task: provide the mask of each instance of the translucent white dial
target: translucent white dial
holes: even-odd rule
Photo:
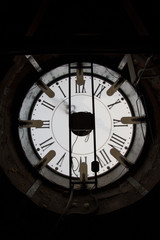
[[[51,150],[54,150],[56,153],[55,157],[47,165],[57,173],[65,176],[69,176],[69,115],[68,78],[66,77],[58,81],[50,83],[50,88],[55,94],[54,98],[49,98],[43,91],[36,101],[33,107],[30,115],[32,120],[43,120],[43,126],[38,128],[30,128],[30,134],[34,148],[41,159]],[[99,171],[97,175],[105,173],[117,165],[117,161],[110,153],[110,148],[115,148],[119,150],[121,154],[125,155],[130,147],[134,131],[133,124],[124,124],[120,121],[122,117],[132,117],[132,113],[128,101],[122,93],[118,90],[111,96],[107,96],[107,90],[111,87],[111,83],[96,77],[94,77],[94,91],[95,113],[96,152],[97,160],[99,163]],[[71,137],[72,141],[72,177],[79,177],[80,175],[79,169],[80,165],[80,162],[86,162],[88,170],[88,177],[93,177],[94,173],[91,169],[91,164],[94,159],[94,148],[93,139],[94,137],[93,130],[89,131],[89,132],[77,134],[72,131]],[[84,85],[78,86],[76,80],[77,80],[76,76],[71,76],[71,113],[77,113],[84,112],[93,113],[92,102],[92,98],[91,77],[86,75],[84,77]]]

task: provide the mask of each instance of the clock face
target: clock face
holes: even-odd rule
[[[36,128],[30,128],[31,141],[33,142],[34,149],[40,158],[43,158],[52,148],[56,153],[54,158],[47,165],[54,170],[58,174],[62,174],[65,176],[69,176],[69,108],[68,85],[69,78],[65,77],[57,81],[52,82],[49,87],[55,94],[54,98],[49,98],[45,93],[41,93],[36,100],[32,109],[30,119],[33,120],[42,120],[43,124],[42,127]],[[103,80],[95,76],[94,78],[95,117],[96,133],[96,153],[100,168],[97,173],[98,175],[106,173],[117,165],[118,161],[110,154],[110,149],[114,147],[119,150],[121,154],[125,155],[131,144],[134,131],[133,125],[129,124],[124,124],[120,121],[123,116],[132,117],[132,113],[128,102],[124,95],[119,90],[112,96],[107,96],[107,91],[111,86],[112,84],[106,80]],[[93,134],[93,130],[88,131],[72,131],[71,135],[72,143],[72,176],[79,178],[80,174],[79,170],[80,166],[80,162],[86,162],[88,167],[88,177],[93,177],[94,173],[91,169],[91,164],[94,158]],[[71,114],[78,113],[92,113],[92,99],[91,76],[84,76],[84,84],[80,86],[77,83],[77,76],[71,76]]]
[[[26,130],[24,125],[19,130],[19,134],[22,146],[26,156],[32,165],[35,166],[42,162],[46,164],[41,169],[41,174],[48,179],[61,185],[66,186],[64,182],[69,178],[70,174],[73,179],[80,179],[80,171],[81,163],[85,163],[87,167],[87,179],[93,179],[96,173],[92,171],[92,163],[95,159],[99,164],[99,168],[97,175],[103,185],[111,182],[118,177],[123,175],[128,170],[121,163],[120,159],[129,160],[132,164],[136,162],[144,143],[144,137],[146,133],[146,126],[141,123],[138,125],[131,124],[131,120],[141,112],[138,117],[145,116],[143,105],[132,86],[128,82],[123,84],[125,88],[119,87],[112,93],[113,84],[119,77],[116,73],[108,70],[109,75],[106,78],[103,70],[101,75],[96,73],[92,76],[89,72],[83,73],[83,82],[79,84],[76,72],[73,72],[70,78],[61,67],[58,75],[57,70],[52,70],[41,77],[41,81],[48,86],[40,89],[37,83],[33,85],[27,94],[23,102],[20,112],[20,118],[23,122],[29,120],[31,124]],[[95,128],[91,125],[94,117]],[[118,154],[112,154],[113,148]],[[143,127],[143,137],[140,133]],[[99,65],[95,65],[96,70]],[[94,109],[93,106],[93,98],[94,100]],[[71,166],[70,163],[70,155],[71,157]],[[70,119],[74,119],[72,123]],[[124,121],[121,119],[129,119]],[[94,139],[96,144],[94,146]]]

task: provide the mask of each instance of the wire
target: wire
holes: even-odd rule
[[[63,217],[67,214],[67,210],[68,211],[70,207],[72,202],[74,189],[74,184],[71,188],[70,195],[66,206],[63,212],[60,216],[56,224],[55,223],[54,231],[54,233],[57,229],[59,225],[63,219]]]
[[[156,78],[160,78],[160,74],[156,74],[154,75],[142,76],[141,78],[145,79]]]
[[[141,93],[138,85],[135,86],[136,89],[138,98],[137,97],[136,104],[139,117],[140,116],[142,116],[142,113],[138,106],[138,102],[139,98],[141,100],[143,97],[143,103],[145,111],[146,117],[148,123],[151,136],[153,144],[154,142],[153,132],[152,130],[150,118],[148,111],[147,106],[145,99],[145,98]],[[143,135],[144,141],[145,139],[145,135],[143,129],[143,123],[139,123],[141,124],[141,130]]]
[[[90,132],[86,137],[84,141],[87,142],[88,142],[90,136]]]
[[[142,109],[141,111],[142,107],[140,104],[140,110],[138,104],[139,98],[140,100],[142,96],[144,100],[144,98],[142,94],[141,96],[138,97],[136,101],[136,105],[139,117],[143,116],[142,115],[141,113]],[[143,137],[144,141],[145,140],[145,136],[142,125],[144,123],[140,123],[142,133]]]
[[[77,136],[72,146],[71,151],[72,152],[73,152],[73,148],[77,141],[79,136],[77,134]],[[78,132],[78,134],[79,134],[79,133]]]
[[[138,78],[134,83],[135,86],[138,85],[139,81],[140,81],[143,74],[147,68],[147,66],[149,62],[153,56],[154,55],[150,55],[147,59],[146,61],[143,69],[139,71],[139,75]]]
[[[77,136],[71,148],[71,153],[73,153],[73,148],[77,141],[79,136],[77,134]],[[78,176],[73,168],[73,162],[71,160],[72,164],[71,167],[73,172],[76,176],[77,178]],[[77,161],[78,161],[76,157],[74,157]],[[71,155],[71,157],[72,157],[72,156]]]

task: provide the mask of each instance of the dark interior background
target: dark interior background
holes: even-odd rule
[[[27,53],[32,54],[50,53],[63,54],[72,54],[83,51],[98,53],[114,52],[131,53],[160,53],[159,43],[160,37],[160,15],[158,3],[153,1],[125,0],[119,0],[97,1],[95,0],[67,2],[69,1],[34,0],[12,1],[2,0],[0,6],[0,81],[12,64],[14,56]],[[78,237],[84,239],[93,237],[111,239],[117,238],[134,239],[159,239],[159,231],[160,199],[160,184],[157,185],[148,195],[138,202],[124,209],[100,216],[92,215],[74,215],[66,216],[60,219],[58,215],[39,208],[26,197],[13,187],[5,175],[0,170],[0,187],[1,191],[0,198],[0,227],[1,237],[15,237],[23,239],[32,239],[33,237],[53,238],[63,237],[74,238]]]

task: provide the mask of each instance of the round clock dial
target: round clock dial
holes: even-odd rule
[[[42,159],[50,150],[54,149],[56,156],[47,164],[57,173],[59,173],[69,177],[69,116],[68,83],[69,79],[65,77],[56,82],[52,82],[49,87],[55,94],[54,98],[49,98],[45,93],[41,93],[36,100],[31,112],[31,120],[43,120],[43,125],[39,128],[31,128],[30,132],[33,145],[36,152]],[[107,172],[117,165],[118,161],[110,154],[110,149],[114,147],[119,150],[121,154],[125,155],[127,152],[131,144],[134,130],[132,124],[124,124],[120,121],[123,116],[132,117],[132,113],[128,102],[119,90],[112,96],[107,96],[107,90],[111,87],[111,83],[94,76],[95,117],[96,131],[96,145],[97,159],[99,162],[100,167],[97,174],[99,175]],[[91,169],[91,163],[94,158],[93,135],[93,130],[84,132],[86,131],[76,132],[72,131],[72,177],[79,177],[80,173],[79,170],[81,161],[87,162],[88,170],[88,177],[93,177],[94,173]],[[71,110],[72,114],[85,112],[92,113],[92,105],[91,76],[86,75],[84,78],[84,83],[81,87],[76,83],[77,79],[76,76],[71,77]]]
[[[69,59],[74,57],[67,54],[36,55],[36,59],[30,55],[26,55],[27,61],[24,56],[15,57],[15,62],[2,81],[0,110],[1,108],[1,159],[0,164],[2,169],[13,185],[40,207],[46,208],[58,214],[69,214],[78,213],[87,214],[94,213],[99,215],[117,210],[132,204],[141,199],[159,182],[159,142],[160,136],[159,129],[158,100],[154,97],[159,91],[155,91],[157,85],[142,78],[135,82],[135,75],[142,63],[144,56],[126,54],[112,54],[92,56],[99,61],[105,60],[106,64],[119,63],[117,72],[105,66],[87,62],[75,62],[54,67],[63,57]],[[77,53],[77,58],[83,55]],[[153,62],[158,59],[153,56]]]
[[[99,187],[104,186],[116,180],[128,171],[128,165],[136,162],[141,152],[145,140],[146,130],[146,124],[141,122],[141,119],[145,117],[145,113],[142,102],[131,84],[126,81],[120,85],[121,76],[107,68],[95,64],[93,73],[84,70],[82,82],[79,82],[76,72],[76,67],[69,78],[68,71],[68,64],[52,70],[42,76],[39,81],[32,86],[24,99],[20,112],[19,117],[22,122],[19,134],[22,146],[26,156],[30,162],[34,167],[39,166],[41,167],[39,172],[45,177],[53,182],[63,186],[68,187],[68,182],[69,177],[77,180],[81,178],[80,168],[82,163],[86,164],[86,170],[87,179],[93,179],[95,176],[92,166],[93,161],[97,161],[99,165],[97,175],[99,183]],[[94,140],[97,144],[95,150]],[[28,120],[30,125],[25,125]],[[93,119],[95,123],[95,127],[93,127]],[[94,100],[94,109],[93,106],[93,98]]]

